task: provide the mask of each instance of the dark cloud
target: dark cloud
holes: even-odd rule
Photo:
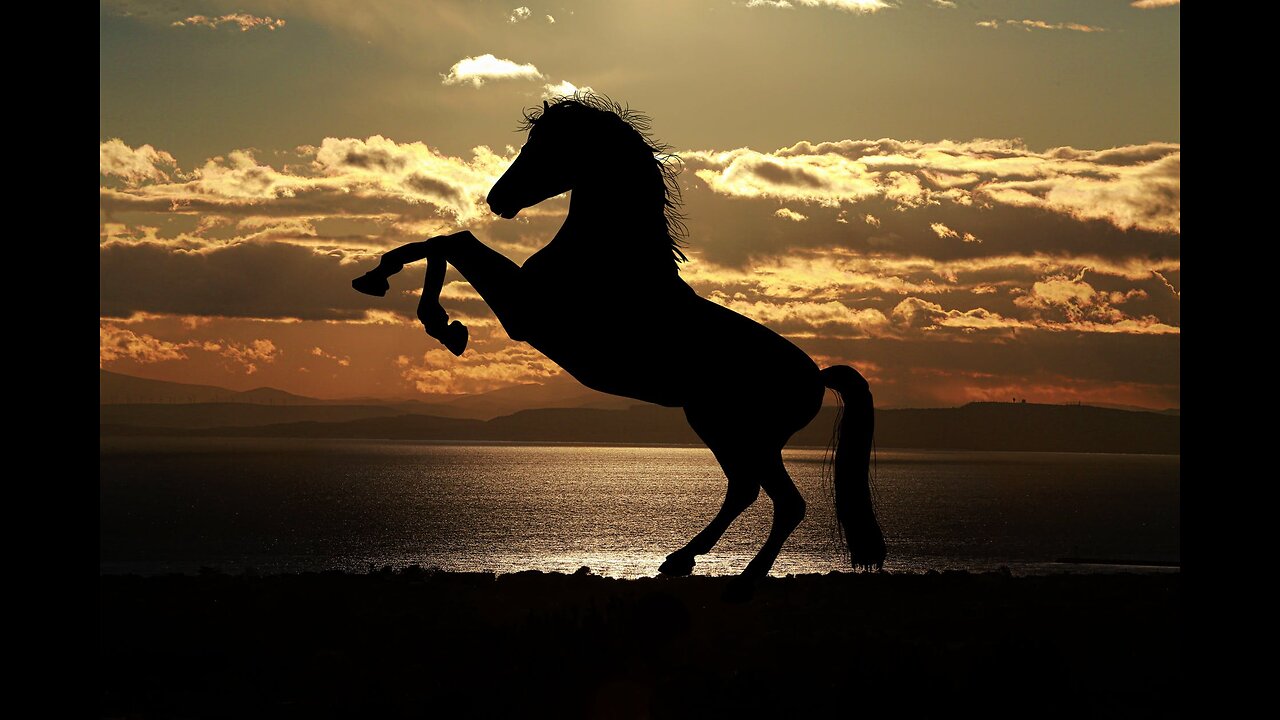
[[[749,171],[758,177],[770,182],[778,184],[812,188],[820,188],[825,186],[824,180],[801,168],[788,168],[776,162],[766,160],[748,166]]]
[[[367,310],[394,310],[411,317],[417,301],[394,290],[379,301],[351,290],[350,282],[368,267],[340,261],[340,254],[322,254],[305,247],[282,243],[243,243],[196,252],[179,250],[157,243],[143,242],[134,244],[110,243],[100,251],[100,312],[106,317],[127,317],[137,313],[166,313],[183,315],[267,318],[330,319],[361,319]],[[411,277],[419,274],[409,270],[395,278],[397,290],[412,290]]]
[[[341,156],[341,165],[351,167],[380,170],[386,172],[398,172],[404,169],[408,160],[402,156],[394,155],[384,150],[377,150],[363,151],[355,149],[348,149],[345,154]]]
[[[461,205],[466,201],[461,190],[445,182],[421,173],[414,173],[407,176],[404,183],[420,194],[441,200],[443,204],[451,206]]]
[[[741,268],[755,259],[794,252],[806,248],[841,248],[861,254],[927,258],[943,261],[972,258],[1038,254],[1103,258],[1119,262],[1132,258],[1149,260],[1154,265],[1180,257],[1180,236],[1173,234],[1137,229],[1124,230],[1105,220],[1083,220],[1041,208],[949,203],[903,209],[885,198],[869,198],[832,207],[815,204],[789,204],[790,209],[801,212],[810,219],[800,226],[773,217],[780,206],[777,202],[725,196],[697,184],[687,186],[684,195],[690,247],[703,260]],[[938,236],[929,226],[938,222],[961,233],[969,233],[983,241],[976,243]],[[842,212],[857,217],[868,213],[878,219],[879,226],[863,222],[838,222]]]

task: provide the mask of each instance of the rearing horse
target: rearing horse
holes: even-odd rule
[[[647,137],[647,119],[596,94],[578,93],[524,114],[528,141],[486,198],[491,210],[506,220],[551,197],[571,191],[569,214],[555,237],[520,266],[482,243],[469,230],[405,245],[384,254],[378,266],[352,283],[362,293],[384,297],[389,278],[408,263],[427,258],[426,280],[417,313],[427,332],[459,356],[468,342],[466,326],[449,319],[439,300],[447,264],[455,267],[488,304],[511,339],[532,345],[588,388],[683,410],[690,425],[713,453],[728,478],[727,494],[719,513],[688,544],[667,556],[659,571],[672,577],[691,573],[697,555],[707,554],[763,487],[775,506],[768,539],[732,586],[747,592],[771,569],[786,539],[804,518],[806,504],[784,466],[781,453],[787,439],[817,416],[826,387],[836,390],[848,407],[839,420],[834,472],[836,510],[854,567],[882,567],[887,552],[871,499],[868,476],[873,427],[873,400],[866,380],[849,365],[820,369],[805,352],[767,327],[697,295],[678,275],[682,230],[675,158]]]

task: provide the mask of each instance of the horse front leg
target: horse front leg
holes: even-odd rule
[[[439,300],[448,263],[444,258],[428,256],[428,261],[423,290],[416,313],[427,334],[443,343],[454,355],[459,356],[464,352],[468,341],[468,328],[458,320],[450,322],[447,314]]]
[[[389,289],[388,278],[400,272],[406,264],[428,257],[439,240],[453,236],[443,236],[403,245],[382,255],[378,266],[352,281],[353,288],[362,293],[373,296],[384,297]]]
[[[357,291],[376,296],[384,296],[389,288],[388,278],[402,269],[405,264],[425,258],[428,264],[422,296],[416,313],[427,333],[442,342],[454,355],[460,355],[465,349],[468,337],[467,327],[458,321],[449,322],[447,313],[439,302],[447,265],[453,265],[484,299],[511,335],[511,328],[521,325],[524,305],[519,299],[521,295],[519,266],[501,254],[481,242],[469,230],[446,236],[441,236],[399,247],[383,255],[378,266],[352,282]]]

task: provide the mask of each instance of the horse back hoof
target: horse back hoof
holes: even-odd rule
[[[455,320],[449,324],[445,331],[442,340],[447,349],[456,356],[460,356],[464,351],[468,343],[469,332],[466,326],[460,322]]]
[[[690,575],[695,565],[695,560],[691,557],[682,557],[678,555],[672,555],[667,557],[659,568],[659,572],[663,575],[670,577],[682,577]]]
[[[389,289],[389,284],[386,278],[374,276],[372,273],[366,273],[352,281],[352,287],[356,290],[364,294],[380,297],[384,297]]]

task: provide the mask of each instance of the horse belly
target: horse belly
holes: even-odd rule
[[[684,380],[678,372],[673,372],[667,365],[670,361],[669,355],[630,338],[619,337],[615,333],[584,330],[582,336],[573,341],[567,338],[542,336],[529,341],[532,345],[585,386],[597,391],[669,407],[681,406],[688,391],[682,386]]]

